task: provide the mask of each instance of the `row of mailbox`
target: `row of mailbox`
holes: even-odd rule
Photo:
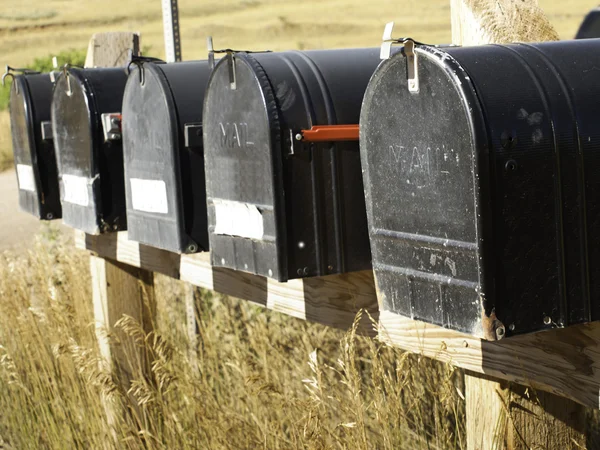
[[[172,63],[138,60],[128,69],[70,69],[58,74],[16,75],[11,95],[11,120],[21,208],[43,219],[63,218],[66,224],[93,234],[127,230],[131,240],[180,253],[210,250],[212,264],[281,280],[356,271],[373,267],[382,309],[493,339],[512,334],[600,319],[600,86],[600,39],[475,47],[438,47],[388,39],[380,49],[362,49],[250,53],[230,51],[214,65],[208,61]],[[398,53],[390,48],[395,43],[403,44]]]

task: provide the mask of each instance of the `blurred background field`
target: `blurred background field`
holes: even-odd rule
[[[320,449],[341,448],[465,449],[463,375],[449,366],[392,349],[376,341],[274,313],[205,291],[196,291],[200,324],[200,344],[193,350],[198,364],[188,357],[190,351],[184,327],[184,285],[164,277],[157,277],[159,312],[155,335],[143,335],[137,324],[124,320],[120,329],[131,335],[156,358],[152,370],[156,384],[139,374],[133,374],[134,382],[130,391],[102,367],[95,341],[87,254],[74,250],[70,239],[53,224],[42,226],[42,232],[25,246],[0,255],[0,440],[0,448],[20,449],[113,448],[149,449],[218,448]],[[271,50],[379,46],[384,23],[395,20],[397,34],[432,43],[450,42],[450,9],[448,0],[411,0],[403,2],[343,0],[203,1],[179,0],[184,60],[206,56],[206,36],[213,35],[216,48]],[[57,54],[61,63],[81,64],[92,33],[105,31],[140,31],[146,55],[163,57],[162,15],[159,0],[31,0],[24,2],[0,0],[0,62],[16,67],[49,68],[50,57]],[[594,1],[539,1],[562,38],[571,38]],[[6,88],[0,91],[0,171],[12,167]],[[110,421],[104,408],[106,399],[130,413]]]
[[[311,49],[378,46],[385,22],[395,21],[397,36],[410,36],[427,43],[447,43],[451,41],[449,0],[410,0],[400,3],[388,0],[369,2],[358,0],[231,0],[215,1],[179,0],[183,59],[206,58],[206,36],[213,36],[216,48],[229,48],[255,50]],[[146,55],[164,57],[161,4],[159,0],[30,0],[23,2],[0,0],[0,63],[18,67],[34,67],[36,59],[50,61],[51,56],[63,54],[60,63],[73,62],[69,58],[86,51],[89,39],[93,33],[105,31],[140,31]],[[540,0],[540,4],[563,39],[573,38],[586,12],[598,4],[593,0],[574,0],[567,2],[552,0]],[[6,116],[7,92],[0,92],[0,171],[10,167],[12,158]]]

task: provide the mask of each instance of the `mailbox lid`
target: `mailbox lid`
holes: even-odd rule
[[[53,84],[49,74],[37,74],[33,75],[20,75],[15,77],[10,95],[10,114],[13,150],[19,188],[19,202],[21,209],[43,220],[51,220],[61,217],[61,210],[56,162],[51,133],[49,125]]]
[[[61,75],[57,80],[52,103],[52,126],[58,163],[64,223],[92,234],[126,229],[125,193],[124,188],[122,146],[120,139],[105,141],[101,118],[102,114],[120,113],[127,75],[123,68],[104,68],[100,69],[70,69],[67,76]]]
[[[283,208],[284,200],[282,173],[281,132],[275,94],[267,76],[257,60],[251,55],[237,54],[233,60],[235,65],[235,81],[231,71],[232,58],[228,56],[217,64],[211,76],[205,97],[203,123],[207,199],[211,256],[213,264],[266,275],[279,279],[286,278],[285,240],[285,216],[274,212]]]
[[[195,61],[170,64],[143,63],[141,79],[138,68],[131,73],[126,87],[123,106],[123,142],[124,146],[129,236],[133,239],[149,245],[180,253],[187,253],[208,249],[208,235],[202,137],[202,109],[205,89],[210,71],[206,61]]]

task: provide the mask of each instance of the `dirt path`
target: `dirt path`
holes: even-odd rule
[[[4,172],[0,173],[0,251],[10,249],[23,248],[31,244],[34,237],[42,225],[37,219],[32,216],[21,211],[18,205],[18,191],[15,170],[9,170]]]

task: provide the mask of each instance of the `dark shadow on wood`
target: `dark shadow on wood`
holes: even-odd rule
[[[255,275],[224,268],[213,267],[212,272],[213,290],[222,294],[242,299],[248,300],[265,307],[267,306],[268,290],[267,278]]]

